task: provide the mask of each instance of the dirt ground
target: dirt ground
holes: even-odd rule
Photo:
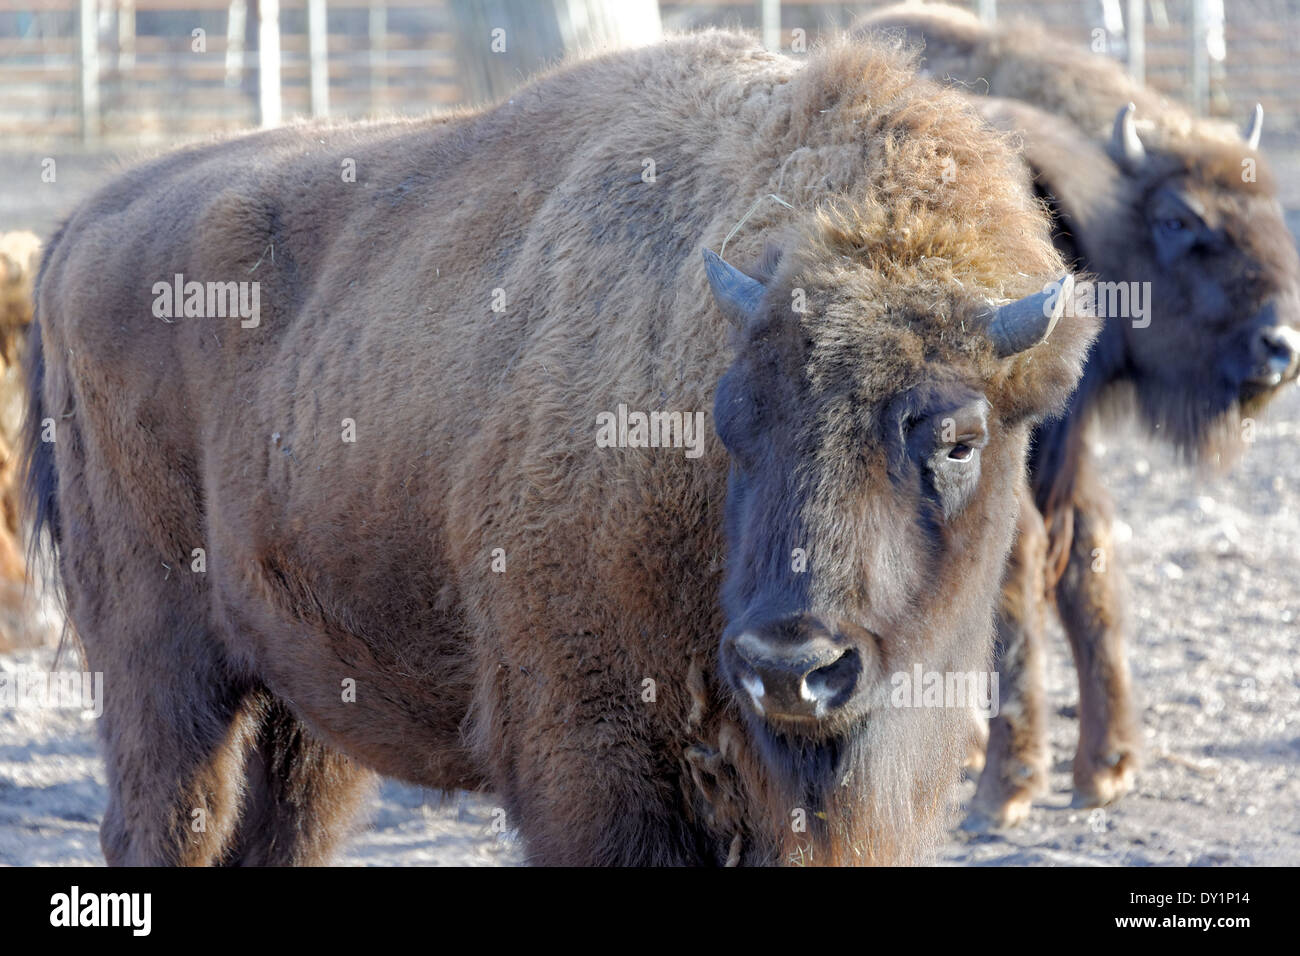
[[[1300,611],[1300,387],[1280,399],[1246,458],[1227,476],[1183,468],[1167,452],[1132,432],[1120,431],[1106,445],[1104,473],[1122,518],[1120,556],[1129,577],[1134,638],[1131,656],[1145,735],[1147,763],[1136,792],[1112,808],[1091,811],[1070,809],[1070,763],[1076,731],[1077,692],[1067,646],[1059,631],[1051,636],[1048,675],[1052,705],[1052,792],[1036,806],[1025,826],[1004,833],[970,834],[955,826],[936,863],[956,865],[1300,865],[1300,674],[1297,670]],[[68,711],[0,710],[0,865],[101,865],[97,828],[105,803],[105,779],[92,722]],[[521,847],[510,833],[494,833],[491,795],[441,794],[388,781],[382,785],[337,862],[349,865],[515,865],[522,862]],[[0,657],[2,671],[49,668],[52,652],[38,649]],[[975,785],[966,781],[959,796],[969,800]]]
[[[1077,691],[1067,645],[1058,630],[1050,636],[1048,669],[1053,761],[1051,793],[1036,806],[1026,824],[1009,832],[970,834],[955,827],[935,862],[950,865],[1300,865],[1300,673],[1300,388],[1292,388],[1261,425],[1250,453],[1229,475],[1217,475],[1180,466],[1166,450],[1123,428],[1108,437],[1103,473],[1121,517],[1120,556],[1130,583],[1133,670],[1145,735],[1146,763],[1136,792],[1111,809],[1089,811],[1070,808],[1070,764],[1076,732]],[[97,832],[107,793],[93,722],[66,711],[0,709],[0,865],[102,865]],[[490,795],[440,794],[385,781],[338,860],[347,865],[514,865],[522,862],[521,847],[511,834],[491,832],[494,805]],[[56,182],[41,183],[42,154],[0,154],[7,181],[0,191],[0,226],[49,232],[68,208],[100,182],[113,163],[100,155],[58,155]],[[0,656],[0,672],[50,669],[53,652],[39,648]],[[958,796],[968,801],[975,785],[967,780]]]

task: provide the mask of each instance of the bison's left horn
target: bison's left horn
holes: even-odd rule
[[[1024,351],[1046,340],[1065,311],[1067,302],[1073,294],[1074,278],[1068,274],[1047,286],[1043,291],[985,312],[986,331],[1000,357],[1008,357]]]
[[[1257,151],[1262,133],[1263,111],[1262,104],[1257,102],[1243,132],[1243,136],[1249,147]]]
[[[1112,135],[1111,148],[1112,159],[1132,172],[1137,171],[1146,160],[1146,152],[1137,131],[1134,115],[1136,107],[1134,103],[1127,103],[1117,114]]]
[[[711,250],[702,249],[709,284],[717,304],[730,321],[741,327],[757,316],[765,289],[763,284],[726,262]]]

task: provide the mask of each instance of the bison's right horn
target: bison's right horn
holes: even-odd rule
[[[1251,150],[1257,150],[1262,132],[1263,112],[1262,104],[1257,103],[1254,108],[1243,133],[1244,138]]]
[[[717,304],[730,321],[742,327],[757,316],[764,291],[764,285],[731,265],[707,248],[702,250],[709,284]]]
[[[1068,274],[1047,286],[1043,291],[985,312],[986,330],[1000,358],[1018,354],[1046,340],[1065,311],[1067,302],[1073,293],[1074,277]]]
[[[1131,172],[1137,171],[1146,160],[1146,151],[1137,132],[1134,116],[1136,105],[1130,102],[1120,109],[1116,117],[1110,149],[1112,158]]]

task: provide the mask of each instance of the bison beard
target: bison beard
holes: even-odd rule
[[[563,67],[491,109],[431,119],[285,128],[179,150],[128,172],[80,208],[48,246],[38,283],[26,436],[29,505],[56,545],[70,616],[93,671],[104,671],[109,802],[100,837],[109,864],[312,863],[326,859],[376,772],[437,789],[491,789],[523,836],[529,860],[545,864],[889,863],[914,861],[937,832],[958,768],[961,710],[888,708],[880,696],[890,670],[986,668],[1000,564],[1011,542],[1031,426],[1069,398],[1096,326],[1042,308],[1064,269],[1017,158],[958,96],[916,81],[906,56],[845,45],[798,62],[755,49],[745,37],[707,33]],[[259,319],[160,320],[149,313],[150,289],[174,276],[258,282]],[[596,447],[596,416],[619,407],[708,415],[702,449]],[[775,672],[808,649],[834,658],[793,695]],[[796,734],[762,718],[754,705],[777,699],[815,713]],[[787,203],[758,206],[727,246],[729,262],[711,256],[759,197],[778,192]],[[785,660],[771,643],[798,625],[813,635]],[[205,573],[181,572],[198,546],[208,554]],[[721,665],[730,636],[742,655],[734,673]],[[806,575],[789,567],[794,548],[810,554]],[[342,159],[356,160],[357,182],[339,181]],[[57,420],[58,442],[41,441],[45,418]],[[656,158],[656,181],[641,179],[646,152]]]
[[[926,712],[898,709],[877,713],[854,732],[815,741],[781,734],[754,719],[748,722],[765,769],[767,783],[753,788],[758,800],[756,817],[768,824],[758,832],[757,858],[768,855],[766,862],[822,866],[908,864],[926,859],[942,836],[948,816],[954,770],[963,754],[959,744],[966,726],[966,713],[957,709],[937,709]],[[770,844],[768,834],[779,834],[781,838]]]

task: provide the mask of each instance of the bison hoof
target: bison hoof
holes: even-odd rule
[[[996,806],[981,805],[977,802],[971,806],[966,818],[961,825],[962,829],[968,832],[981,833],[1017,827],[1027,819],[1033,803],[1033,794],[1028,792],[1019,792]]]
[[[1117,750],[1087,762],[1077,761],[1074,775],[1075,789],[1073,806],[1077,808],[1088,808],[1108,805],[1115,802],[1134,788],[1137,768],[1137,757],[1132,751]]]
[[[988,724],[980,720],[971,730],[967,743],[966,753],[962,763],[962,769],[972,776],[983,771],[986,765],[986,756],[989,740]]]

